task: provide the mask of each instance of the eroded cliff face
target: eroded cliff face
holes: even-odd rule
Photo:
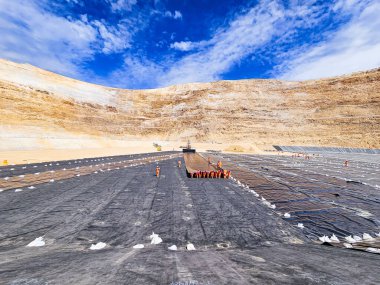
[[[298,145],[315,145],[380,148],[380,69],[339,77],[314,81],[292,82],[273,80],[253,80],[223,81],[208,83],[192,83],[151,90],[126,90],[110,88],[81,82],[39,69],[29,65],[23,65],[0,60],[0,96],[2,149],[14,147],[14,137],[23,138],[33,137],[35,142],[44,141],[49,137],[75,138],[90,137],[94,139],[157,139],[184,140],[188,139],[201,142],[248,143],[253,145],[267,147],[273,144]]]

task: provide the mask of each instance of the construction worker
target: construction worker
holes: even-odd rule
[[[226,176],[227,179],[230,178],[231,174],[231,171],[229,169],[227,172],[227,178]]]
[[[217,162],[217,167],[218,169],[222,167],[222,162],[220,161]]]
[[[156,169],[156,177],[158,177],[159,179],[160,173],[160,168],[157,164]]]
[[[227,171],[225,168],[223,171],[223,178],[225,178],[226,180],[227,176]]]
[[[178,160],[178,167],[181,168],[181,160]]]

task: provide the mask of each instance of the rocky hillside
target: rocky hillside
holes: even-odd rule
[[[32,138],[34,146],[53,138],[77,140],[85,138],[126,140],[131,139],[190,140],[202,142],[220,142],[234,144],[246,143],[266,148],[272,144],[295,145],[315,145],[380,148],[380,69],[339,77],[313,81],[293,82],[274,80],[253,80],[221,81],[209,83],[192,83],[148,90],[125,90],[105,87],[82,82],[68,78],[27,65],[0,60],[0,69],[1,149],[8,149],[16,147],[29,147],[19,143]]]

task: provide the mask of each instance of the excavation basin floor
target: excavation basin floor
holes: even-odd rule
[[[378,270],[380,256],[362,251],[344,249],[317,244],[305,235],[304,231],[286,220],[232,180],[216,179],[187,179],[185,167],[178,168],[178,157],[157,161],[153,159],[144,164],[123,168],[117,167],[112,163],[136,158],[125,156],[114,158],[99,158],[111,163],[110,170],[39,184],[35,188],[9,189],[0,193],[0,284],[320,284],[376,284],[380,277]],[[62,169],[66,163],[55,165],[43,166],[45,171]],[[39,238],[45,243],[40,247],[26,246]],[[162,242],[152,245],[152,232],[158,235]],[[7,176],[12,176],[12,172],[28,174],[18,169],[11,170],[7,167]],[[162,168],[159,179],[154,175],[157,163]],[[98,162],[83,160],[87,167]],[[188,250],[190,244],[194,245],[195,250]],[[174,251],[168,248],[174,245],[178,248]],[[146,154],[144,158],[158,154]]]

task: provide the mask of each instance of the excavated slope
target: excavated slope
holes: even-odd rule
[[[380,148],[380,69],[327,79],[299,82],[291,82],[275,80],[251,80],[221,81],[209,83],[191,83],[150,90],[127,90],[104,87],[79,81],[61,76],[29,65],[0,60],[0,73],[1,145],[2,149],[14,147],[15,138],[21,139],[33,137],[34,140],[58,137],[83,138],[81,137],[124,139],[126,138],[183,140],[188,139],[201,142],[220,142],[233,144],[248,143],[253,145],[266,147],[273,144],[290,145],[314,145]]]

